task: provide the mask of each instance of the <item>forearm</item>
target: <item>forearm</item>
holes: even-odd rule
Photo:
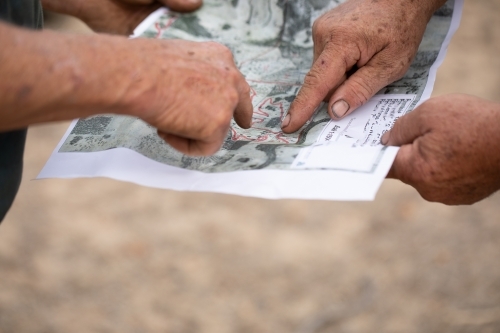
[[[73,35],[50,32],[35,32],[17,28],[0,23],[0,41],[2,46],[0,50],[0,131],[25,127],[31,124],[84,117],[97,113],[129,113],[130,109],[128,104],[127,93],[137,79],[131,66],[134,62],[133,55],[128,55],[125,44],[131,41],[120,37],[89,35]]]

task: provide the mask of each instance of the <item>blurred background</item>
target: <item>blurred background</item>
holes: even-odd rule
[[[471,207],[450,207],[425,202],[414,189],[396,181],[385,181],[375,201],[366,203],[283,200],[274,201],[206,193],[189,193],[152,189],[106,179],[49,180],[33,181],[70,123],[31,127],[29,132],[25,158],[24,180],[14,206],[0,228],[0,333],[79,332],[253,333],[444,332],[500,333],[500,194],[495,195]],[[464,92],[500,102],[500,0],[467,0],[460,29],[453,39],[446,59],[439,71],[434,94]],[[82,23],[70,18],[47,13],[46,29],[91,33]]]

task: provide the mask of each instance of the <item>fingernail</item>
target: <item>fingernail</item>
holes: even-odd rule
[[[331,109],[332,113],[335,118],[341,118],[346,114],[350,107],[348,103],[347,102],[343,100],[338,100],[340,101],[335,102],[332,107]]]
[[[380,142],[381,140],[381,144],[386,145],[387,145],[387,144],[389,140],[390,132],[389,131],[385,132],[382,136]]]
[[[281,128],[284,128],[288,126],[290,122],[291,117],[290,114],[287,114],[285,118],[283,120],[281,126]]]

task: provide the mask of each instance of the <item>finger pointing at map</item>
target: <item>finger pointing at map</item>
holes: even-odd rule
[[[164,56],[169,59],[170,64],[159,78],[160,86],[154,88],[158,93],[149,115],[139,115],[158,129],[159,135],[174,148],[185,154],[199,156],[214,154],[221,146],[229,130],[232,117],[241,128],[250,128],[253,109],[249,94],[250,89],[243,76],[236,68],[231,51],[221,44],[213,42],[200,43],[177,40],[172,40],[164,43],[166,47]],[[161,89],[168,86],[170,89]]]
[[[296,132],[311,117],[322,101],[328,102],[328,113],[332,119],[341,119],[363,104],[385,86],[401,78],[409,67],[416,53],[423,36],[427,23],[432,15],[445,1],[441,0],[430,0],[419,2],[407,0],[383,0],[376,2],[365,0],[350,0],[329,11],[316,20],[313,26],[314,60],[311,69],[304,79],[304,84],[290,108],[287,116],[283,119],[282,128],[285,133]]]

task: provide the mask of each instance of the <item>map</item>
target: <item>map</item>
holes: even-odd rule
[[[378,103],[364,113],[366,117],[358,127],[358,131],[353,131],[353,124],[361,118],[353,113],[353,117],[344,119],[344,125],[331,122],[324,104],[297,133],[285,134],[281,131],[280,124],[300,88],[313,60],[312,24],[321,14],[343,2],[334,0],[206,0],[201,10],[188,14],[179,14],[164,10],[141,34],[141,38],[178,39],[197,41],[214,41],[224,44],[232,50],[236,64],[251,87],[251,95],[254,111],[252,127],[246,130],[240,128],[233,122],[222,147],[215,155],[208,157],[190,157],[177,152],[156,135],[156,129],[138,119],[124,116],[104,115],[79,120],[59,148],[60,153],[105,151],[117,148],[127,148],[157,162],[180,168],[210,173],[268,169],[273,170],[287,170],[301,165],[296,160],[304,148],[327,142],[335,135],[336,141],[353,146],[378,146],[382,134],[389,129],[398,117],[412,110],[421,99],[428,84],[430,70],[437,58],[450,29],[456,1],[450,0],[434,14],[428,26],[416,57],[406,75],[400,80],[381,90],[378,94]],[[379,154],[383,154],[385,148],[379,147]],[[386,111],[392,106],[395,111]]]

